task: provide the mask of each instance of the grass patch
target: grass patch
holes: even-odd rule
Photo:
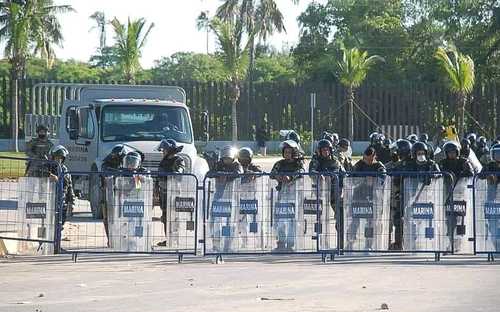
[[[7,178],[17,178],[25,175],[25,170],[26,166],[25,161],[20,160],[8,159],[1,157],[11,157],[24,158],[26,157],[25,153],[21,152],[15,153],[17,152],[0,152],[0,178],[4,179]]]

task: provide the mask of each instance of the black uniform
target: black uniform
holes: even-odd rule
[[[167,177],[161,175],[172,173],[182,174],[185,170],[185,162],[182,157],[174,154],[171,158],[167,156],[162,159],[159,164],[158,171],[160,175],[158,179],[158,186],[157,190],[159,191],[160,207],[162,212],[161,221],[165,227],[167,218],[167,197],[168,187],[167,183],[168,179]]]
[[[406,161],[404,165],[403,167],[402,165],[402,171],[423,172],[439,172],[440,170],[438,164],[432,160],[427,160],[426,162],[420,163],[413,159],[409,159],[411,160]]]
[[[439,162],[439,168],[443,171],[449,172],[453,174],[457,178],[466,177],[470,177],[474,175],[474,171],[472,166],[469,160],[460,156],[459,158],[455,159],[444,159]]]

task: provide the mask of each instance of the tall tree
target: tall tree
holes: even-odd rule
[[[348,49],[343,47],[343,58],[337,63],[338,71],[338,77],[340,81],[346,88],[346,94],[348,109],[348,138],[352,141],[354,138],[354,113],[355,89],[359,88],[365,79],[370,68],[376,63],[386,61],[380,56],[376,55],[368,56],[367,51],[362,51],[356,48]]]
[[[276,31],[281,33],[286,31],[284,24],[284,18],[282,13],[278,7],[275,0],[225,0],[217,10],[216,16],[224,21],[230,21],[236,18],[240,20],[247,34],[252,34],[249,49],[249,68],[248,72],[250,82],[253,78],[253,73],[255,65],[255,38],[265,41],[271,35]],[[297,4],[299,0],[292,0],[293,4]]]
[[[240,95],[240,84],[246,75],[248,67],[248,50],[254,35],[250,34],[245,44],[243,44],[243,26],[240,20],[236,18],[230,21],[222,21],[215,17],[210,23],[210,27],[216,36],[219,48],[220,57],[226,73],[227,80],[230,84],[230,92],[229,97],[231,105],[232,133],[232,139],[235,143],[238,137],[237,124],[237,105]]]
[[[72,7],[68,5],[55,5],[52,0],[32,0],[20,1],[6,0],[0,2],[0,41],[5,42],[5,55],[8,59],[10,64],[10,89],[12,110],[11,111],[12,137],[14,140],[14,150],[19,151],[18,140],[18,124],[19,118],[18,113],[19,105],[18,90],[20,78],[24,77],[25,73],[26,62],[29,56],[38,52],[47,59],[47,65],[51,65],[54,55],[52,47],[55,44],[61,45],[63,39],[61,31],[61,26],[57,18],[57,14],[61,13],[65,13],[73,11]]]
[[[451,45],[447,47],[439,47],[435,54],[435,58],[445,74],[445,78],[448,82],[449,89],[457,96],[458,106],[459,106],[455,117],[457,124],[458,132],[463,134],[465,131],[465,109],[467,102],[467,96],[473,91],[475,80],[475,73],[474,62],[470,56],[460,53],[455,46]]]
[[[91,28],[90,30],[92,30],[97,29],[99,37],[99,49],[101,50],[105,48],[106,46],[106,26],[107,22],[105,17],[105,13],[101,11],[97,11],[92,14],[89,18],[95,21],[96,25]]]
[[[122,72],[127,83],[132,83],[138,70],[140,70],[140,59],[142,50],[151,31],[154,26],[153,22],[146,29],[146,21],[143,17],[135,20],[128,19],[127,25],[121,24],[119,20],[115,17],[110,23],[112,26],[115,33],[115,38],[116,42],[115,47],[119,61],[119,65]]]

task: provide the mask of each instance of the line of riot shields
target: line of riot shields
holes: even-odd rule
[[[61,175],[61,167],[55,162],[44,160],[30,160],[26,166],[26,159],[13,157],[2,157],[3,169],[0,179],[0,238],[8,248],[9,252],[14,254],[43,255],[52,254],[59,249],[61,219],[63,218],[63,202],[59,191],[62,187],[61,181],[57,177]]]
[[[192,174],[161,175],[156,173],[129,174],[71,173],[72,177],[98,175],[98,187],[88,187],[93,192],[99,192],[97,204],[101,206],[102,218],[97,218],[92,212],[90,199],[80,196],[69,206],[63,193],[63,173],[59,171],[59,179],[55,180],[42,174],[15,178],[5,177],[0,181],[0,239],[18,244],[14,249],[18,254],[85,253],[146,253],[223,255],[230,254],[311,254],[334,255],[338,254],[395,252],[449,254],[497,254],[500,250],[500,193],[497,188],[500,177],[498,173],[487,173],[468,178],[456,179],[449,174],[440,172],[422,173],[349,173],[344,175],[288,174],[287,180],[268,174],[213,174],[200,181]],[[87,178],[88,184],[97,179]]]

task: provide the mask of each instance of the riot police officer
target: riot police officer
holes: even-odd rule
[[[58,145],[51,148],[49,152],[50,160],[55,161],[59,165],[63,179],[62,187],[63,187],[62,191],[64,195],[63,203],[62,222],[64,224],[67,216],[72,214],[74,206],[75,200],[75,196],[73,190],[72,179],[65,164],[64,165],[65,160],[69,154],[68,150],[62,145]],[[56,165],[50,163],[49,168],[49,177],[51,181],[58,182],[59,178],[58,169]]]
[[[412,152],[412,158],[408,161],[404,167],[405,171],[431,172],[435,172],[439,171],[439,167],[434,161],[429,159],[428,154],[428,148],[426,144],[422,142],[416,142],[412,147],[411,154]]]
[[[261,167],[257,165],[252,162],[253,158],[253,152],[251,148],[247,147],[242,147],[238,152],[238,161],[241,165],[244,173],[261,173],[262,171]]]
[[[102,171],[116,171],[120,170],[120,169],[123,164],[123,160],[125,156],[126,156],[128,152],[132,151],[132,149],[122,144],[116,144],[112,149],[110,153],[104,158],[102,166]]]
[[[334,155],[339,161],[345,171],[352,171],[353,166],[352,163],[352,159],[350,155],[350,141],[344,138],[343,138],[339,140],[338,148],[334,150]]]
[[[493,145],[490,150],[490,157],[491,161],[487,163],[487,165],[483,167],[481,174],[482,175],[483,175],[487,173],[493,173],[500,172],[500,143],[496,143],[498,144]],[[498,183],[498,176],[494,175],[490,175],[489,174],[488,179],[490,183],[494,184]]]
[[[434,158],[434,149],[433,145],[429,142],[429,138],[428,134],[424,133],[422,133],[419,137],[419,141],[424,143],[427,145],[428,149],[428,155],[429,159],[433,160]]]
[[[304,172],[304,162],[297,142],[290,140],[285,140],[281,145],[283,159],[282,159],[275,163],[271,171],[270,178],[279,181],[276,190],[280,193],[284,186],[292,183],[301,177],[299,174]],[[277,219],[274,225],[278,234],[276,251],[289,251],[293,250],[295,243],[295,220],[280,218]],[[283,194],[279,194],[278,197],[281,195],[286,196],[294,195],[283,192]]]
[[[376,159],[376,153],[374,148],[370,146],[364,151],[363,155],[363,159],[359,160],[354,166],[353,171],[356,172],[378,172],[385,173],[386,169],[384,165]]]
[[[299,145],[295,141],[291,140],[287,140],[281,143],[282,156],[283,158],[275,163],[271,171],[271,179],[277,180],[278,182],[277,190],[279,191],[284,183],[289,183],[301,177],[293,174],[296,173],[304,173],[304,161],[300,151]],[[283,175],[286,173],[288,175]]]
[[[466,139],[468,139],[470,144],[470,150],[471,148],[474,152],[475,154],[477,151],[477,134],[472,132],[466,136]]]
[[[486,137],[482,136],[478,138],[477,143],[477,150],[476,154],[477,158],[481,161],[481,163],[483,166],[487,164],[487,162],[482,163],[484,162],[482,160],[484,155],[489,153],[489,150],[487,145],[487,141]]]
[[[29,158],[34,160],[27,163],[26,174],[29,176],[43,176],[44,173],[39,171],[47,164],[35,160],[49,160],[49,153],[51,149],[55,145],[48,139],[48,128],[44,125],[38,125],[36,130],[38,137],[31,140],[27,144],[27,149],[26,153]]]
[[[237,149],[230,146],[226,146],[221,150],[220,160],[215,164],[215,168],[211,172],[226,173],[230,173],[239,174],[243,173],[243,169],[240,163],[236,160],[237,154]]]
[[[332,172],[343,172],[344,169],[339,161],[333,154],[333,146],[331,142],[325,139],[323,139],[318,142],[316,158],[312,159],[309,165],[309,173]]]
[[[460,147],[456,142],[450,141],[443,146],[444,153],[446,158],[440,161],[439,168],[443,171],[451,173],[457,179],[463,177],[470,177],[474,175],[474,171],[470,162],[467,158],[463,157],[460,153]]]
[[[377,159],[384,164],[388,163],[392,160],[391,153],[391,149],[390,147],[392,143],[390,139],[388,138],[384,138],[378,150],[377,151],[377,147],[376,150]]]
[[[160,175],[158,179],[158,186],[157,188],[159,192],[160,206],[162,213],[160,221],[164,224],[163,225],[165,235],[166,235],[167,215],[167,194],[168,190],[167,179],[165,175],[170,173],[181,174],[185,172],[185,160],[177,154],[183,150],[183,145],[179,146],[175,140],[171,139],[163,139],[156,150],[163,152],[163,157],[159,164],[158,171]],[[156,245],[162,247],[167,245],[167,241],[165,240]]]
[[[410,141],[410,143],[415,144],[418,140],[418,136],[415,134],[410,134],[407,138],[408,141]]]
[[[403,171],[404,167],[406,167],[406,163],[411,159],[411,155],[412,145],[408,140],[404,139],[399,139],[392,145],[391,150],[391,161],[385,165],[388,171]]]

